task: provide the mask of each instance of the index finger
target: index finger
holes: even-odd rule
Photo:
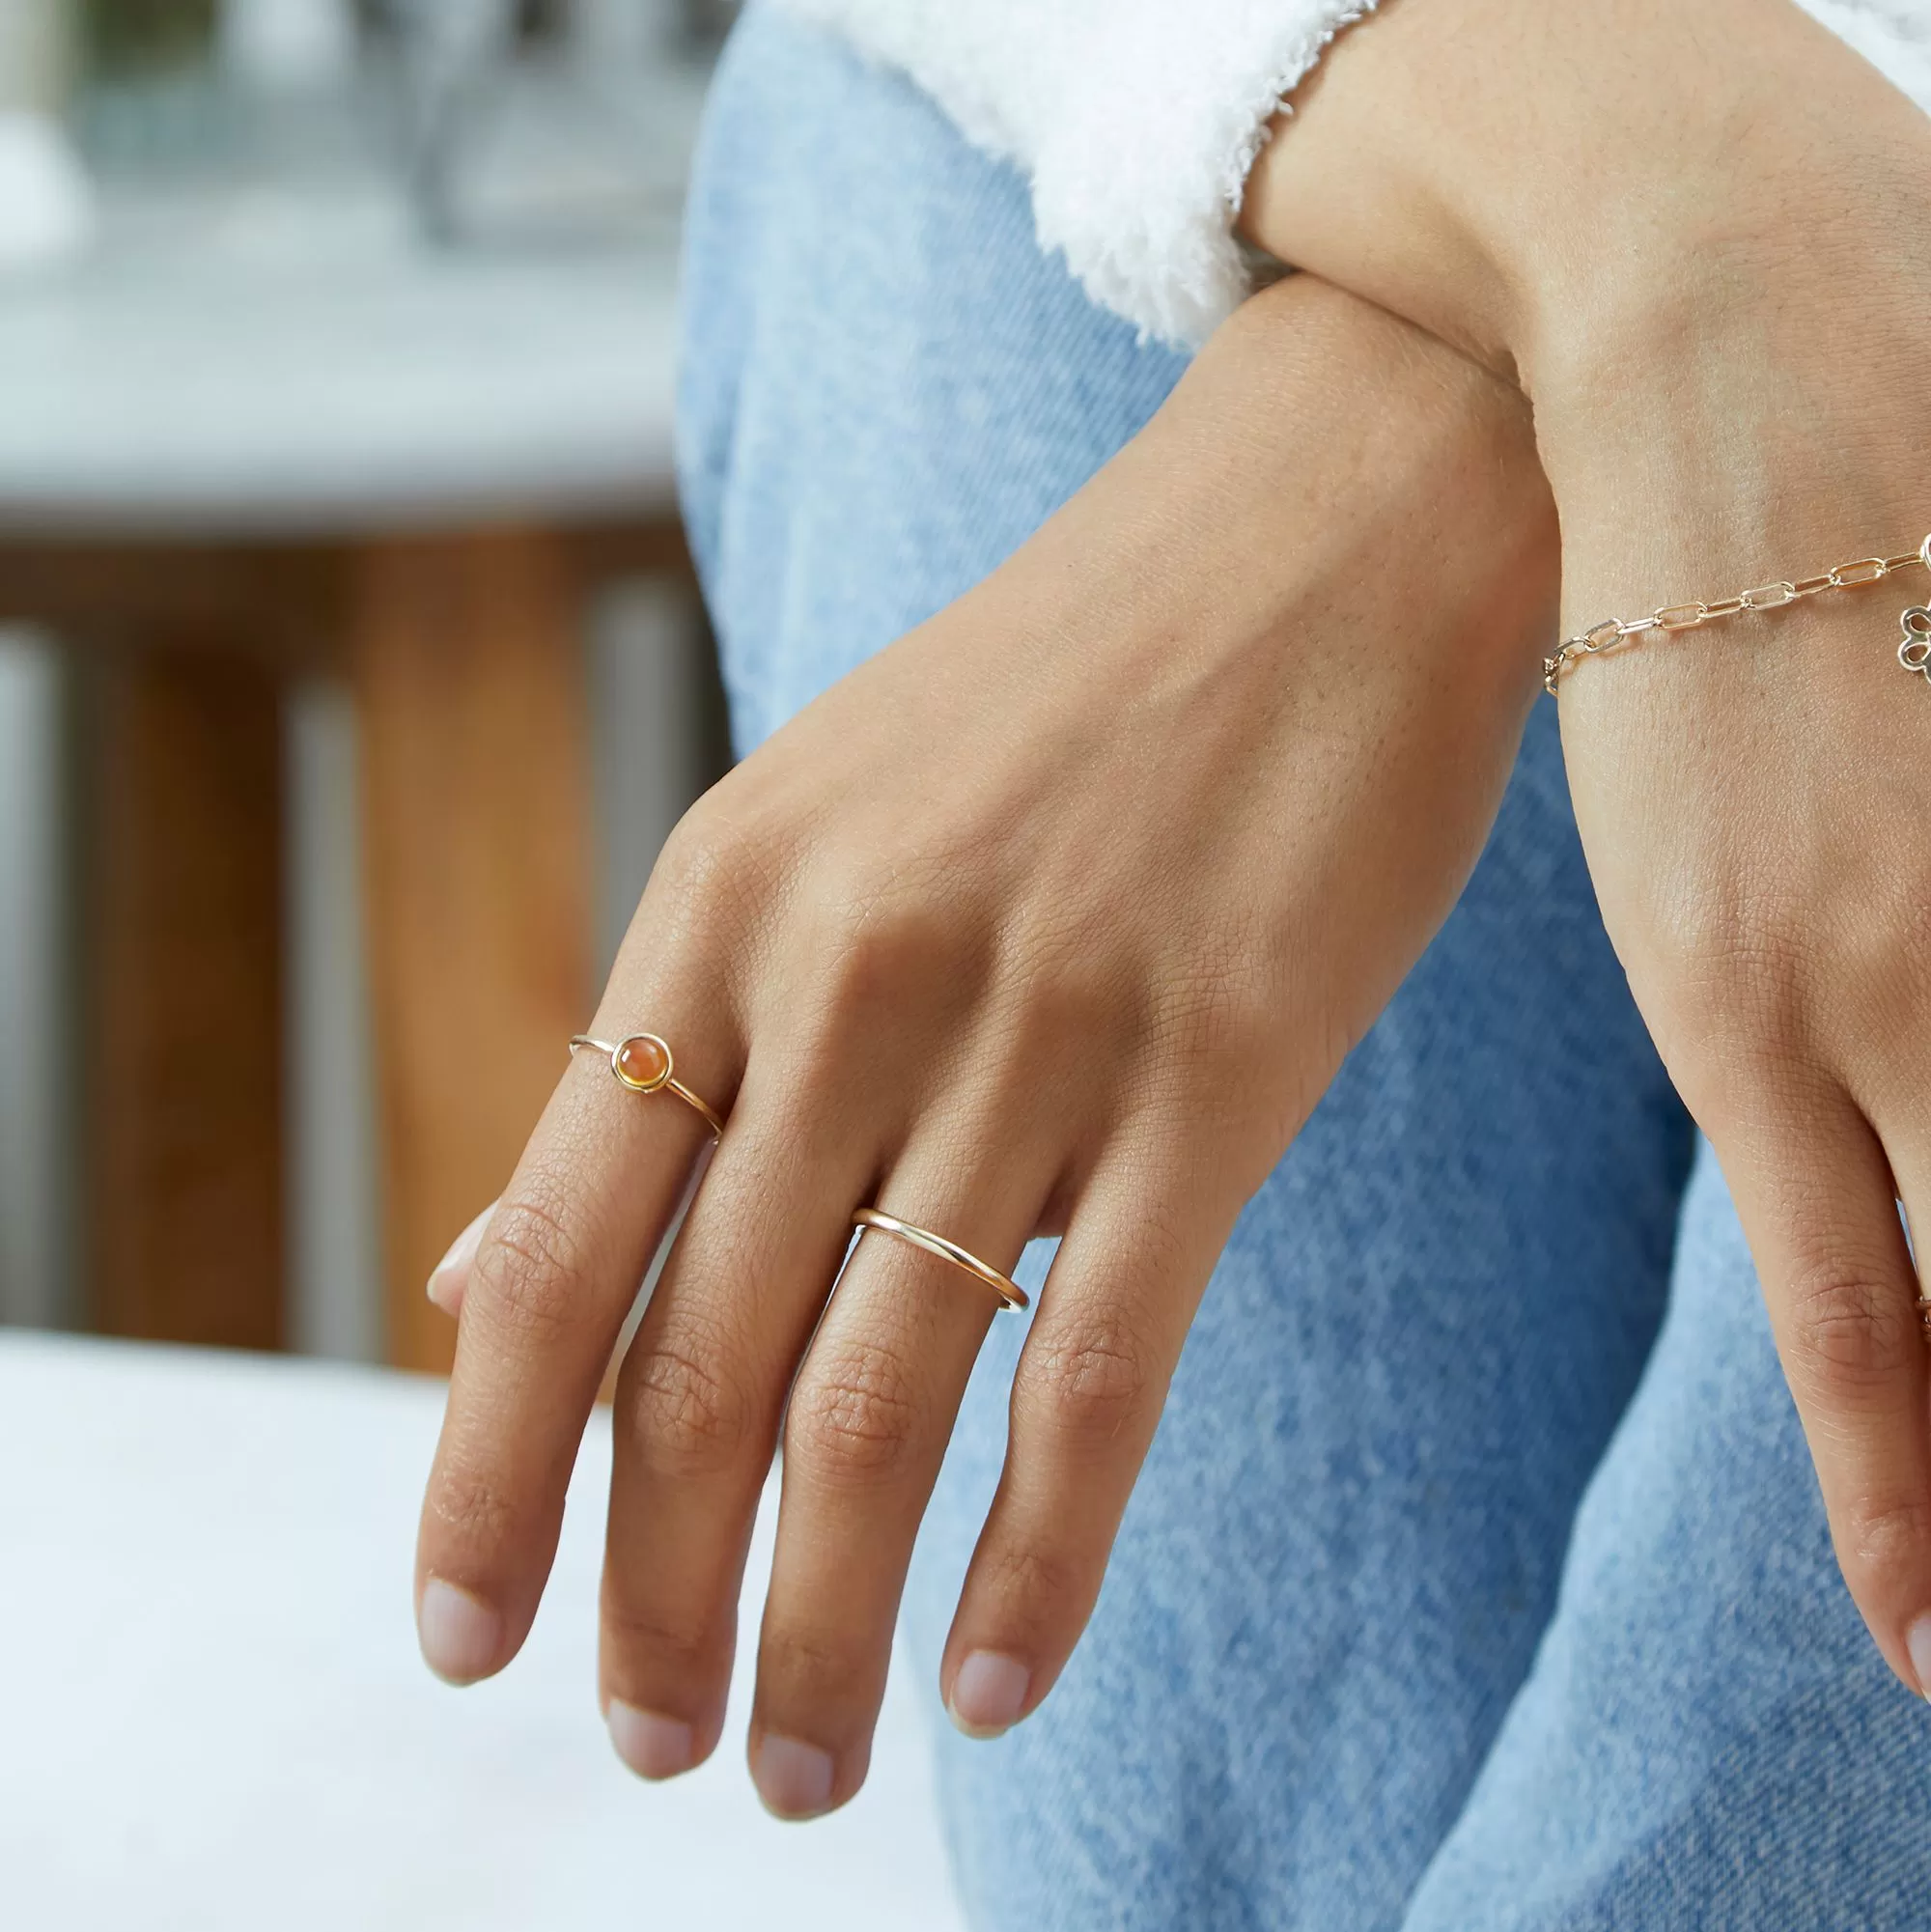
[[[497,1671],[516,1654],[528,1631],[553,1560],[571,1469],[605,1366],[692,1168],[714,1136],[702,1113],[668,1090],[636,1091],[615,1077],[607,1057],[585,1051],[567,1069],[490,1220],[469,1269],[446,1412],[421,1516],[416,1569],[418,1633],[426,1662],[450,1682],[468,1683]],[[673,1077],[722,1114],[742,1065],[741,1047],[691,1013],[674,1035],[693,1055],[676,1054]],[[614,1019],[600,1014],[600,1038],[615,1042],[638,1030],[626,1004]],[[655,1050],[641,1050],[630,1064],[633,1076],[656,1077]]]

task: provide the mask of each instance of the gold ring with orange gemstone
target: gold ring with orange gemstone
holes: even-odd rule
[[[664,1091],[675,1095],[703,1117],[716,1139],[721,1139],[725,1126],[723,1119],[702,1099],[674,1077],[672,1050],[661,1037],[648,1032],[630,1035],[613,1045],[587,1035],[572,1036],[569,1045],[573,1055],[580,1049],[590,1048],[607,1056],[613,1077],[626,1088],[643,1094]]]

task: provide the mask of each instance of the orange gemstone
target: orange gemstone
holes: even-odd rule
[[[671,1056],[665,1044],[655,1036],[647,1034],[628,1037],[619,1047],[615,1060],[616,1071],[627,1084],[643,1091],[652,1091],[661,1087],[671,1072]]]

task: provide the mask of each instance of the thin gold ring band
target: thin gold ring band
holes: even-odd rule
[[[1006,1308],[1023,1312],[1029,1305],[1029,1296],[1008,1276],[944,1237],[873,1208],[862,1208],[854,1213],[853,1223],[862,1231],[869,1228],[891,1234],[952,1264],[995,1291]]]
[[[569,1043],[573,1057],[579,1049],[592,1049],[607,1057],[612,1075],[620,1084],[632,1091],[647,1094],[661,1090],[673,1094],[704,1118],[714,1138],[721,1140],[726,1123],[710,1105],[674,1077],[671,1049],[659,1035],[636,1032],[612,1045],[588,1035],[573,1035]]]

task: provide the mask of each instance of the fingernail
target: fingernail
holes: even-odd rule
[[[765,1806],[782,1819],[803,1819],[822,1812],[830,1805],[834,1777],[833,1761],[826,1751],[792,1738],[770,1734],[758,1744],[752,1768],[755,1785]]]
[[[1907,1637],[1907,1648],[1918,1685],[1920,1694],[1931,1702],[1931,1613],[1922,1614],[1911,1627]]]
[[[499,1614],[467,1591],[434,1577],[424,1585],[418,1615],[419,1639],[424,1659],[434,1673],[455,1685],[469,1684],[490,1673],[494,1666],[501,1638],[501,1620]]]
[[[984,1739],[998,1736],[1018,1722],[1023,1708],[1030,1681],[1030,1670],[1012,1657],[987,1651],[974,1651],[966,1658],[955,1676],[948,1710],[954,1724],[967,1736]]]
[[[430,1275],[426,1290],[429,1300],[453,1315],[460,1301],[463,1279],[478,1251],[483,1234],[493,1209],[493,1203],[476,1217],[456,1239]]]
[[[690,1768],[694,1752],[694,1734],[691,1724],[612,1699],[606,1720],[612,1743],[620,1758],[635,1774],[649,1779],[666,1779]]]

